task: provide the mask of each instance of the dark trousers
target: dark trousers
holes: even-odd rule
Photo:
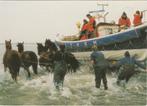
[[[101,82],[102,79],[104,86],[105,89],[108,89],[107,83],[106,72],[106,68],[95,67],[94,69],[95,71],[95,84],[96,88],[100,88]]]
[[[94,33],[95,32],[90,32],[89,30],[88,35],[88,39],[92,38],[92,37]]]
[[[57,62],[55,63],[54,72],[54,79],[53,77],[55,87],[56,87],[58,90],[60,86],[63,87],[64,78],[66,74],[67,68],[66,70],[66,65],[61,62]]]

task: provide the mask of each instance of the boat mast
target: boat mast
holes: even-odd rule
[[[97,15],[97,19],[100,20],[98,19],[103,18],[103,21],[106,22],[106,16],[107,16],[109,12],[104,13],[106,14],[101,14],[105,12],[105,6],[108,6],[108,4],[99,4],[98,2],[97,6],[101,6],[101,9],[100,10],[90,11],[88,12],[91,13],[96,13]]]

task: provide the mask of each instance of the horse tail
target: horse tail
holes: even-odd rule
[[[30,55],[32,59],[31,58],[32,62],[32,67],[35,74],[38,74],[37,70],[38,66],[38,60],[37,55],[33,52],[31,52]]]

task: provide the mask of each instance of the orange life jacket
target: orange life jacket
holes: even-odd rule
[[[89,23],[85,24],[82,26],[81,31],[88,30],[88,24]]]
[[[95,18],[93,17],[91,17],[89,21],[92,25],[93,24],[95,23]]]
[[[91,17],[89,21],[89,22],[93,27],[94,29],[96,25],[96,23],[95,18],[93,17]]]
[[[120,26],[124,26],[122,25],[129,27],[130,27],[131,23],[129,18],[125,19],[120,18],[119,21],[118,25],[119,23]]]
[[[92,23],[88,23],[87,26],[87,28],[89,32],[93,32],[94,30],[93,25],[90,24]]]
[[[134,26],[136,26],[142,24],[142,19],[141,21],[142,17],[142,16],[138,14],[136,14],[135,13],[133,22]]]

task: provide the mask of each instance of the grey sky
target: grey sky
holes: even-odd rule
[[[81,23],[83,19],[86,18],[85,16],[89,11],[98,9],[97,4],[98,3],[108,3],[109,6],[105,8],[109,13],[107,17],[107,21],[115,20],[117,24],[118,19],[124,10],[132,20],[133,19],[133,15],[136,10],[147,10],[147,1],[0,1],[0,42],[4,42],[4,40],[8,39],[12,39],[13,42],[23,41],[26,42],[41,42],[48,38],[54,39],[54,36],[58,33],[62,35],[72,35],[77,33],[78,31],[76,24],[79,20]],[[144,18],[147,18],[147,14],[146,17]]]

